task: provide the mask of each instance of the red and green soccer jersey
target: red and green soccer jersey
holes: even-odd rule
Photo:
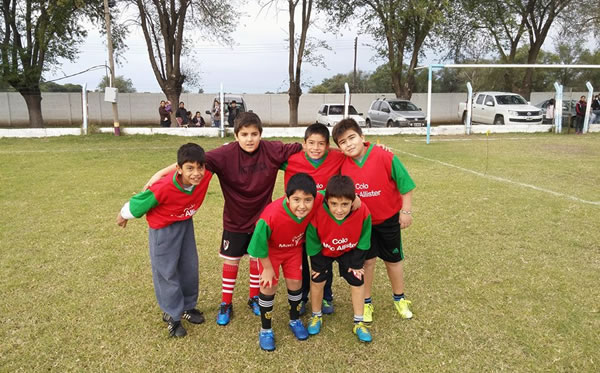
[[[129,202],[129,211],[133,217],[138,218],[146,214],[146,218],[150,228],[157,229],[163,228],[175,222],[190,219],[197,211],[201,205],[205,197],[212,175],[213,174],[206,170],[204,176],[199,185],[195,186],[189,190],[184,189],[180,184],[176,177],[177,173],[173,171],[151,186],[147,190],[132,197]]]
[[[289,180],[292,176],[298,173],[305,173],[311,176],[315,181],[317,185],[317,191],[324,190],[330,177],[339,174],[342,165],[345,159],[343,153],[337,150],[329,150],[323,157],[319,164],[316,164],[310,160],[307,154],[303,151],[296,153],[288,158],[288,159],[280,168],[285,171],[284,176],[284,188],[286,187]]]
[[[348,157],[346,157],[341,169],[341,174],[351,177],[355,184],[356,193],[369,209],[372,217],[372,224],[376,225],[381,223],[395,214],[402,208],[402,196],[415,188],[415,184],[400,160],[393,154],[367,142],[367,152],[360,162]]]
[[[306,231],[306,248],[308,256],[313,256],[321,252],[323,256],[332,257],[338,257],[349,251],[356,249],[363,250],[369,250],[371,243],[371,216],[367,207],[364,203],[356,210],[351,212],[347,217],[342,220],[337,220],[331,213],[326,203],[324,202],[318,206],[313,218],[309,224]]]
[[[305,231],[308,224],[313,217],[316,206],[322,203],[324,197],[318,192],[314,204],[313,210],[305,217],[300,219],[293,215],[290,210],[285,197],[280,198],[274,201],[265,208],[256,224],[255,229],[248,247],[248,252],[252,257],[261,258],[265,258],[279,251],[287,251],[296,250],[301,253],[303,243],[305,239]]]

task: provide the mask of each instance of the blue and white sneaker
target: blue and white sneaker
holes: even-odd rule
[[[227,325],[230,321],[231,316],[232,318],[233,312],[233,308],[232,304],[227,304],[225,302],[221,303],[219,311],[217,315],[217,324],[223,326]]]
[[[314,315],[309,320],[307,330],[310,336],[311,335],[315,335],[319,333],[321,328],[322,322],[322,318],[323,317]]]
[[[275,350],[275,341],[274,334],[271,328],[267,330],[261,330],[259,333],[259,345],[261,349],[267,351],[271,351]]]
[[[289,322],[289,326],[291,330],[295,336],[298,340],[305,340],[308,338],[308,334],[307,330],[303,324],[301,320],[297,319],[298,320],[293,320]]]
[[[255,316],[260,316],[260,307],[258,303],[258,296],[254,296],[253,298],[249,298],[248,301],[248,305],[252,310]]]
[[[323,299],[322,304],[322,313],[325,314],[333,314],[334,310],[333,300],[328,301],[328,300]]]

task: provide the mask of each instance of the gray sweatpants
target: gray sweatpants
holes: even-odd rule
[[[180,320],[183,311],[195,308],[197,303],[198,293],[198,258],[192,218],[184,221],[177,222],[160,229],[149,229],[149,242],[154,288],[157,301],[162,311],[167,313],[176,321]]]

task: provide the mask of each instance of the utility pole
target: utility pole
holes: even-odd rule
[[[356,69],[357,57],[357,41],[358,37],[355,37],[354,46],[354,60],[353,79],[353,91],[356,91],[356,77],[357,73]]]
[[[107,35],[107,42],[109,58],[109,62],[111,77],[109,84],[110,88],[114,88],[115,76],[114,57],[113,52],[113,48],[111,28],[110,13],[109,8],[115,5],[115,1],[104,0],[104,11],[106,27]],[[115,100],[112,102],[112,106],[114,125],[114,136],[120,136],[120,128],[118,116],[118,106],[117,101],[115,96]]]

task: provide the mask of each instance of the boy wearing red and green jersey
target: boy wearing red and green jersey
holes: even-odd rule
[[[339,174],[341,166],[345,159],[344,154],[337,149],[331,150],[329,146],[329,139],[330,135],[329,130],[325,125],[319,123],[315,123],[307,127],[304,137],[303,150],[289,157],[287,161],[283,163],[281,169],[285,171],[284,176],[284,189],[290,178],[294,175],[301,172],[308,174],[316,181],[317,192],[323,190],[331,177]],[[310,289],[310,271],[307,254],[303,249],[302,254],[303,275],[302,273],[302,298],[300,315],[304,314],[307,301]],[[326,281],[323,297],[323,313],[330,314],[334,312],[333,301],[331,268],[330,267],[329,276]]]
[[[372,227],[371,246],[365,262],[365,295],[364,318],[365,322],[372,322],[373,306],[371,298],[371,291],[376,258],[379,257],[384,261],[392,287],[395,307],[403,319],[412,319],[412,313],[409,308],[410,301],[406,300],[404,295],[403,262],[404,258],[400,230],[409,227],[412,223],[412,191],[416,186],[405,168],[396,156],[366,142],[358,124],[352,119],[341,120],[334,128],[332,136],[337,145],[347,157],[342,166],[341,173],[349,176],[354,180],[356,192],[363,202],[368,206],[372,216]]]
[[[353,182],[350,177],[342,175],[336,175],[329,180],[325,194],[325,201],[316,208],[315,214],[306,231],[306,249],[311,261],[311,294],[312,316],[309,322],[308,331],[310,335],[318,334],[321,328],[322,318],[321,301],[325,279],[332,274],[331,265],[334,260],[338,262],[340,276],[344,277],[351,287],[352,299],[354,314],[354,332],[362,342],[368,342],[372,340],[370,333],[363,323],[364,303],[364,291],[363,268],[367,252],[371,245],[371,216],[368,209],[363,202],[357,210],[351,211],[352,204],[356,196]]]
[[[204,315],[196,309],[198,294],[198,259],[192,218],[203,202],[212,174],[205,170],[205,152],[199,145],[190,143],[179,148],[176,170],[166,176],[154,184],[149,189],[134,196],[123,207],[117,217],[117,224],[125,229],[129,219],[139,218],[145,214],[149,227],[149,243],[153,280],[156,298],[163,313],[163,320],[168,323],[169,335],[175,337],[182,337],[187,334],[181,323],[182,318],[196,324],[204,322]]]
[[[271,326],[271,313],[273,309],[274,298],[279,277],[279,268],[282,267],[288,291],[288,299],[290,307],[290,328],[297,339],[304,340],[309,337],[305,327],[299,319],[299,307],[301,299],[302,267],[302,253],[306,227],[312,218],[314,202],[320,203],[324,197],[316,192],[316,186],[313,179],[308,174],[300,173],[291,177],[286,188],[286,196],[274,201],[265,208],[258,220],[248,248],[248,253],[254,257],[258,258],[259,264],[260,283],[259,304],[261,316],[261,330],[259,334],[259,344],[262,350],[271,351],[275,349],[274,335]]]

